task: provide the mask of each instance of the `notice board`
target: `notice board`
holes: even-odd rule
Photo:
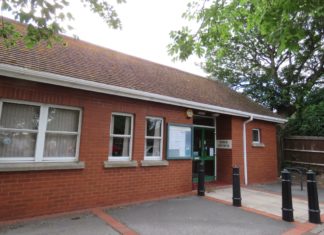
[[[168,127],[167,151],[167,159],[191,159],[192,155],[192,127],[191,125],[169,124]]]

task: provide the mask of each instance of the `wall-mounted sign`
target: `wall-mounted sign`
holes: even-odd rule
[[[168,144],[167,155],[167,159],[191,159],[192,147],[192,127],[190,126],[185,125],[169,124],[168,127]]]
[[[217,148],[220,149],[232,149],[232,140],[220,139],[222,140],[217,140]]]

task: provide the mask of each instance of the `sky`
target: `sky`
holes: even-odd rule
[[[167,46],[171,41],[169,34],[171,30],[177,30],[189,23],[181,17],[182,13],[186,11],[186,6],[189,0],[127,0],[127,2],[116,6],[117,11],[122,23],[122,30],[117,30],[111,29],[104,23],[102,19],[89,11],[89,9],[85,9],[80,2],[75,0],[71,1],[71,12],[76,19],[70,23],[74,27],[73,31],[68,32],[68,35],[77,35],[79,39],[98,45],[128,54],[185,71],[203,76],[207,76],[199,66],[200,59],[193,56],[189,58],[186,62],[172,61],[172,57],[167,54]]]

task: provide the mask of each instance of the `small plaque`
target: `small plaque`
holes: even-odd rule
[[[217,148],[220,149],[232,149],[232,140],[222,139],[221,140],[217,140]]]

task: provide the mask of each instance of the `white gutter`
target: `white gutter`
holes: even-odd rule
[[[244,120],[243,127],[243,152],[244,168],[244,181],[245,185],[248,185],[248,170],[247,153],[247,148],[246,137],[247,139],[246,130],[246,124],[253,121],[254,117],[254,116],[251,115],[249,119],[245,121]]]
[[[279,123],[284,123],[288,120],[285,119],[251,113],[223,107],[201,103],[173,97],[132,89],[100,83],[56,74],[46,72],[42,72],[34,70],[6,64],[0,64],[0,75],[31,81],[67,87],[89,91],[125,97],[149,101],[173,105],[217,113],[249,118],[252,114],[255,119]]]

